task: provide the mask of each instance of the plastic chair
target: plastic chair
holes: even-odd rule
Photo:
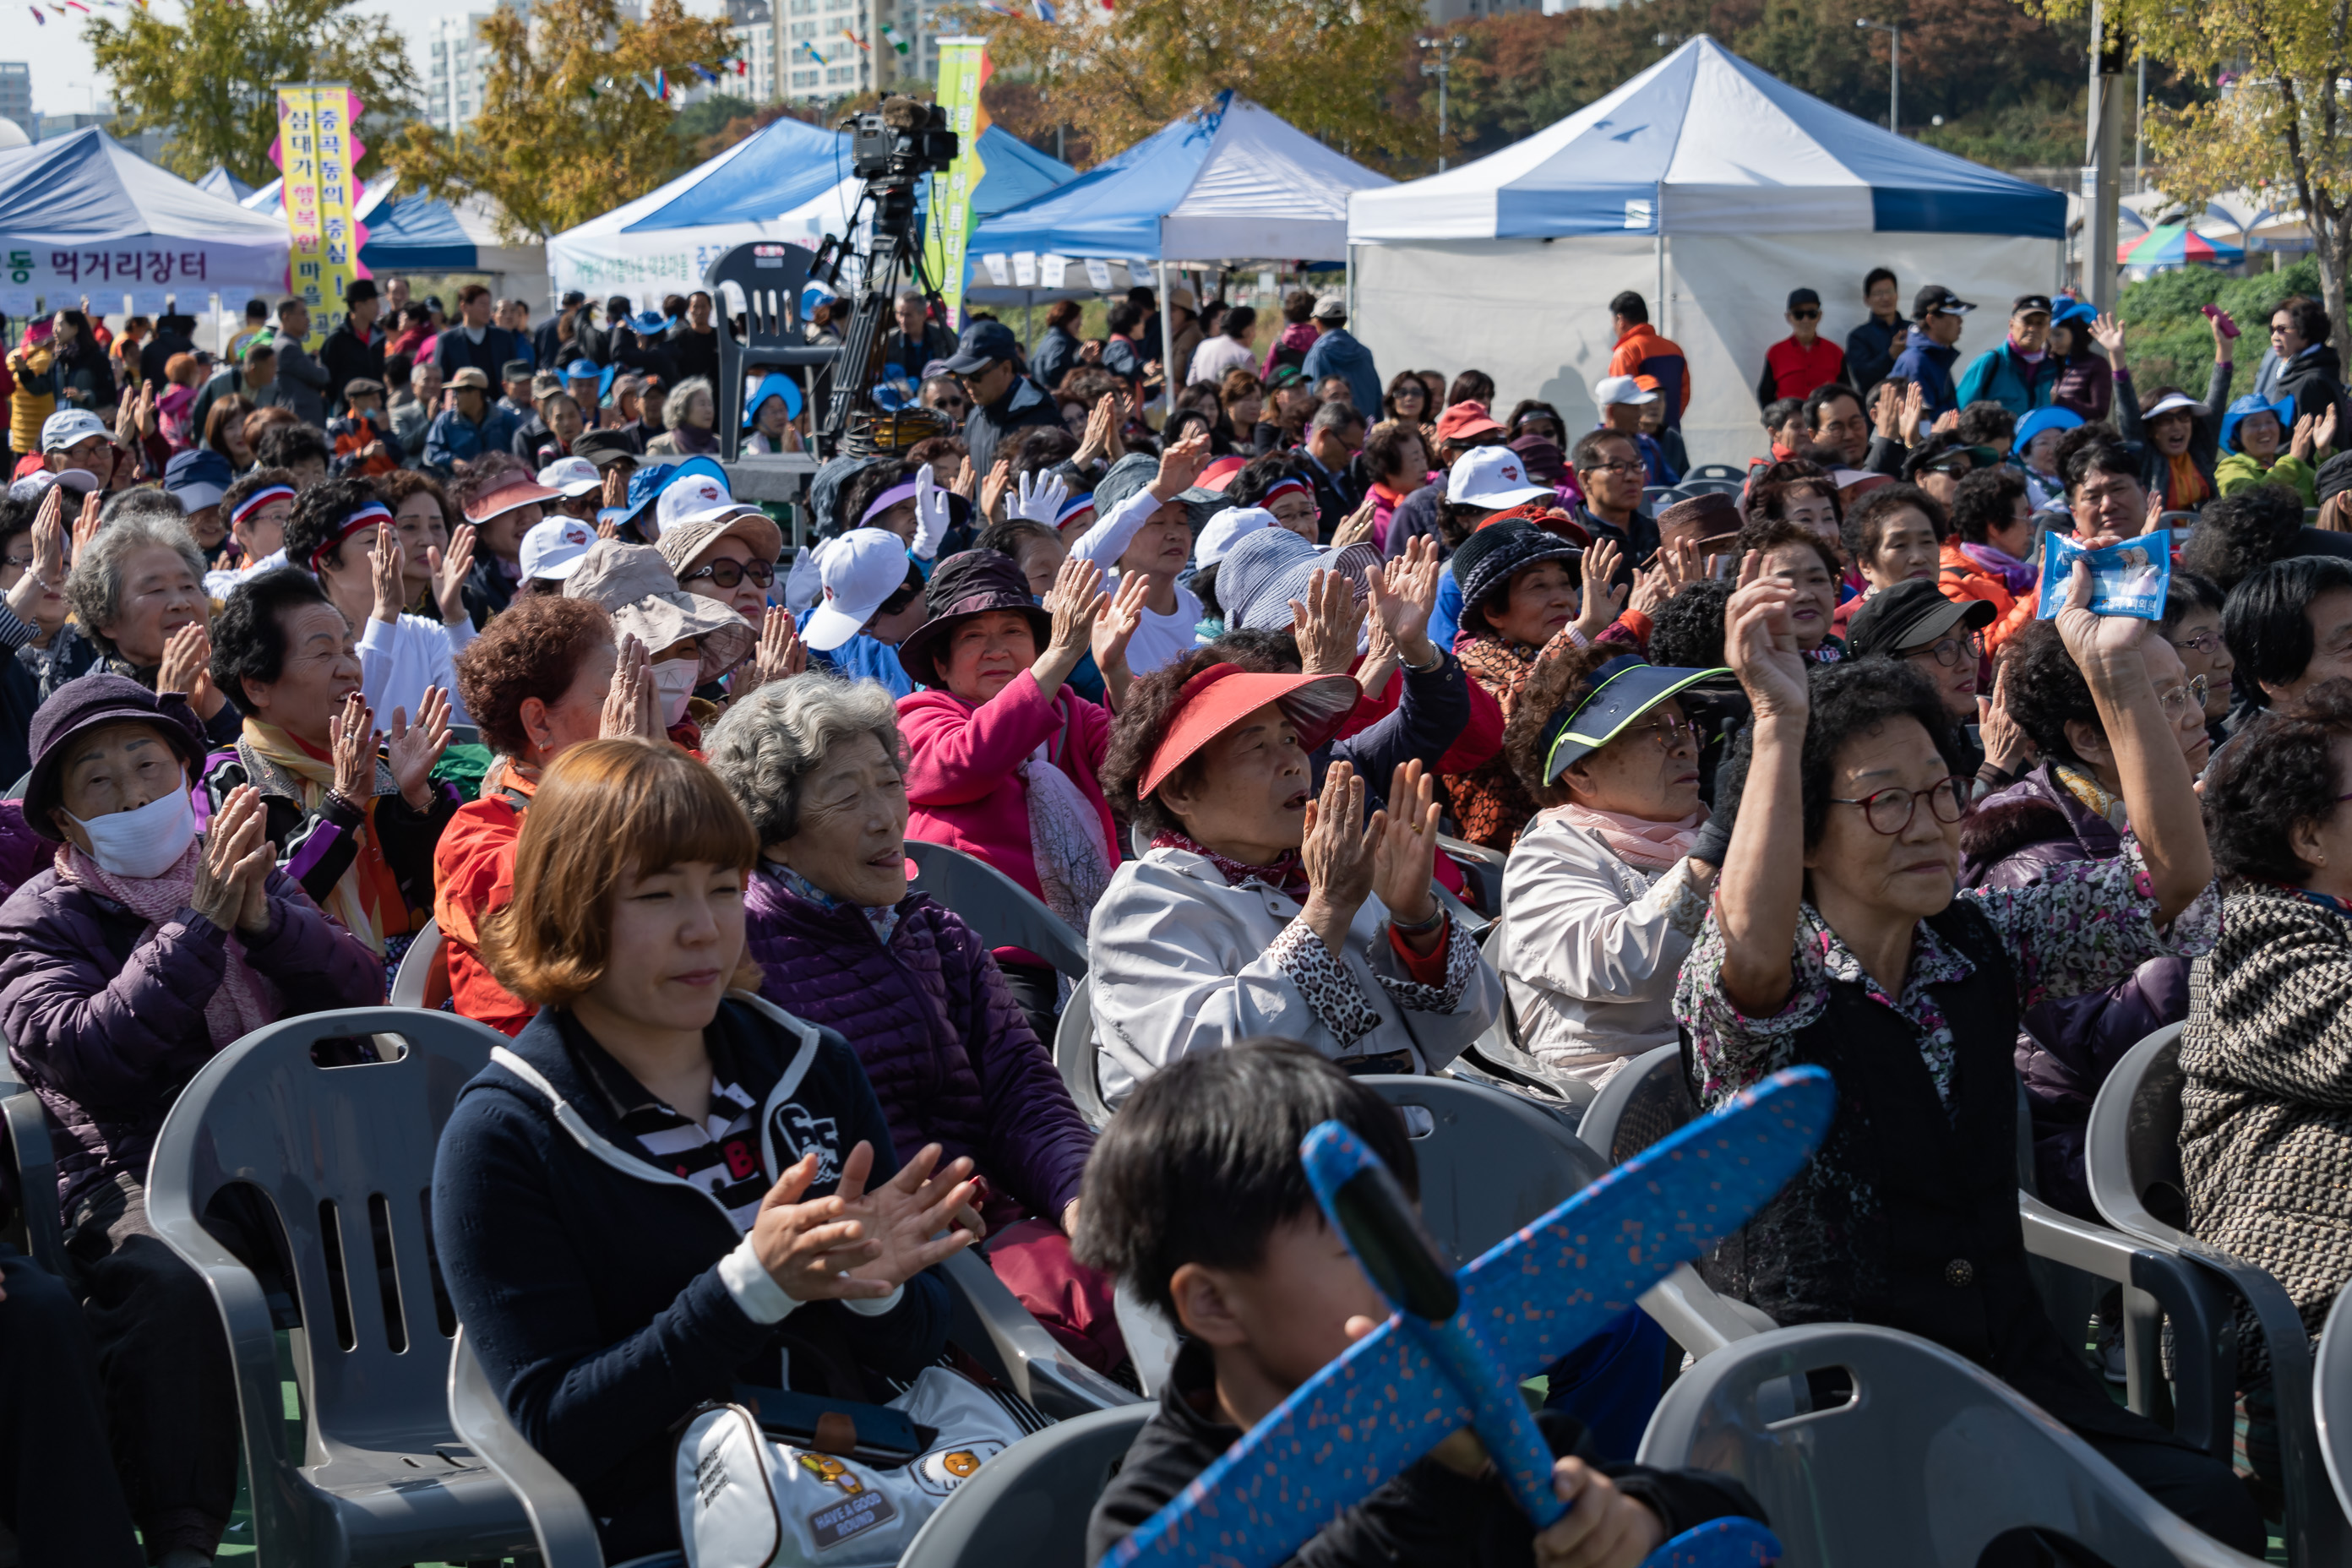
[[[1107,1126],[1113,1113],[1103,1098],[1097,1079],[1089,985],[1082,980],[1076,984],[1057,1022],[1053,1048],[1055,1063],[1078,1111],[1089,1126],[1098,1131]]]
[[[1122,1280],[1114,1289],[1115,1317],[1129,1352],[1129,1362],[1147,1397],[1157,1398],[1170,1375],[1180,1344],[1179,1333],[1157,1309],[1145,1303]]]
[[[1677,1045],[1657,1047],[1627,1063],[1601,1089],[1580,1124],[1580,1137],[1613,1168],[1694,1119],[1699,1113],[1689,1094]]]
[[[1685,477],[1685,483],[1692,479],[1727,479],[1738,484],[1745,483],[1747,471],[1736,466],[1718,463],[1696,465]]]
[[[17,1197],[19,1240],[26,1255],[51,1273],[64,1278],[66,1268],[53,1151],[41,1102],[34,1092],[13,1081],[0,1084],[0,1121],[4,1121]]]
[[[1005,1383],[1045,1416],[1056,1421],[1136,1402],[1139,1396],[1078,1363],[1034,1319],[979,1255],[968,1248],[950,1258],[939,1268],[952,1294],[949,1338]]]
[[[2135,1047],[2113,1069],[2093,1102],[2086,1142],[2086,1172],[2092,1200],[2106,1221],[2128,1237],[2200,1266],[2245,1301],[2264,1337],[2271,1359],[2286,1503],[2285,1537],[2290,1562],[2299,1565],[2340,1564],[2352,1555],[2352,1531],[2328,1482],[2313,1405],[2314,1374],[2308,1337],[2296,1307],[2279,1282],[2265,1271],[2200,1240],[2185,1229],[2188,1215],[2179,1144],[2183,1074],[2178,1060],[2183,1025],[2158,1029]]]
[[[152,1225],[171,1247],[205,1279],[220,1311],[232,1352],[259,1560],[264,1563],[331,1563],[359,1568],[500,1557],[532,1547],[532,1524],[518,1497],[455,1436],[447,1406],[447,1357],[456,1325],[439,1321],[429,1258],[427,1206],[436,1144],[463,1085],[480,1070],[502,1036],[454,1015],[384,1007],[310,1014],[257,1030],[215,1056],[179,1095],[158,1136],[147,1194]],[[240,1182],[260,1190],[282,1224],[303,1328],[292,1331],[292,1359],[305,1425],[302,1454],[289,1455],[275,1328],[258,1280],[197,1218],[221,1190]],[[398,1058],[332,1068],[313,1065],[315,1043],[351,1037],[398,1037],[406,1047]]]
[[[446,1403],[453,1430],[515,1492],[529,1517],[535,1546],[543,1568],[606,1568],[593,1518],[575,1489],[552,1464],[536,1451],[511,1421],[461,1331],[452,1345]]]
[[[2162,1508],[2081,1439],[1979,1367],[1929,1342],[1889,1329],[1853,1323],[1790,1327],[1748,1339],[1696,1363],[1664,1394],[1637,1456],[1645,1465],[1705,1468],[1738,1479],[1765,1508],[1792,1564],[1906,1563],[1910,1568],[1972,1568],[1993,1538],[2023,1526],[2064,1535],[2115,1564],[2226,1568],[2258,1562],[2216,1543]],[[1844,1369],[1854,1396],[1831,1408],[1775,1416],[1776,1392],[1822,1369]]]
[[[1709,494],[1737,495],[1744,487],[1744,480],[1737,479],[1702,478],[1685,476],[1678,487],[1685,499]]]
[[[1031,893],[995,868],[950,847],[909,837],[904,847],[919,868],[915,887],[957,914],[992,947],[1018,947],[1031,952],[1073,980],[1083,980],[1088,966],[1084,939]]]
[[[2340,1293],[2330,1311],[2321,1336],[2314,1387],[2314,1404],[2323,1458],[2338,1503],[2352,1514],[2352,1313],[2347,1313],[2346,1301],[2352,1299],[2352,1289]]]
[[[1152,1409],[1147,1405],[1085,1415],[1024,1439],[987,1460],[924,1524],[899,1560],[898,1568],[1086,1568],[1085,1537],[1091,1510]]]
[[[428,920],[425,927],[417,933],[396,971],[390,991],[391,1005],[436,1011],[451,994],[446,944],[436,920]]]
[[[1679,486],[1651,485],[1644,487],[1643,503],[1643,507],[1654,509],[1661,504],[1669,505],[1688,498]]]
[[[1506,856],[1500,852],[1457,838],[1441,835],[1439,847],[1458,865],[1467,882],[1477,889],[1478,909],[1489,921],[1499,917],[1503,908],[1502,899]]]
[[[799,300],[815,253],[800,246],[759,240],[730,248],[706,269],[703,287],[717,300],[725,299],[728,307],[713,312],[719,360],[718,429],[725,459],[731,462],[741,454],[745,366],[752,361],[788,367],[821,368],[835,363],[838,345],[811,345],[803,335]],[[738,296],[745,302],[741,312],[733,308]]]

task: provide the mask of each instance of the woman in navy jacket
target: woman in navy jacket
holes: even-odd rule
[[[950,1221],[971,1198],[968,1159],[940,1167],[937,1144],[898,1166],[881,1110],[849,1045],[757,997],[757,968],[745,972],[742,885],[759,847],[742,812],[709,770],[673,748],[625,739],[585,743],[564,754],[543,780],[518,845],[512,903],[485,925],[485,956],[502,984],[542,1011],[462,1092],[438,1151],[432,1210],[437,1253],[468,1339],[518,1426],[583,1492],[614,1561],[677,1543],[671,1452],[674,1425],[703,1401],[730,1398],[736,1384],[878,1401],[942,1353],[949,1311],[945,1285],[923,1271],[971,1240]]]

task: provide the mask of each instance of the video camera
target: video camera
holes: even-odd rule
[[[945,173],[959,153],[959,138],[949,127],[943,108],[902,96],[887,98],[878,110],[853,115],[841,127],[851,135],[852,172],[856,178],[868,182],[911,180],[926,174]]]

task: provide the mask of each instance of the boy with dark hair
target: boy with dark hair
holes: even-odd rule
[[[1303,1045],[1266,1038],[1180,1060],[1143,1081],[1097,1142],[1088,1165],[1075,1248],[1084,1261],[1114,1273],[1187,1334],[1154,1416],[1143,1426],[1088,1522],[1087,1558],[1096,1562],[1180,1493],[1263,1416],[1390,1311],[1316,1204],[1298,1153],[1299,1142],[1319,1122],[1335,1120],[1356,1132],[1411,1194],[1418,1194],[1416,1165],[1401,1118],[1378,1094]],[[1291,1559],[1302,1568],[1381,1564],[1521,1564],[1536,1557],[1592,1568],[1633,1568],[1662,1541],[1715,1517],[1761,1512],[1736,1481],[1700,1473],[1599,1462],[1580,1422],[1549,1410],[1538,1416],[1555,1456],[1554,1485],[1574,1506],[1538,1540],[1470,1431],[1458,1432],[1327,1525]]]

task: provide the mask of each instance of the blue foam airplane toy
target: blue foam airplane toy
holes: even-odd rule
[[[1324,1122],[1300,1146],[1309,1181],[1327,1215],[1396,1313],[1295,1391],[1176,1498],[1103,1558],[1103,1568],[1153,1562],[1221,1568],[1269,1568],[1286,1560],[1325,1524],[1463,1426],[1474,1428],[1515,1498],[1539,1530],[1567,1511],[1551,1486],[1552,1457],[1517,1386],[1606,1327],[1675,1268],[1738,1228],[1807,1161],[1829,1126],[1836,1095],[1827,1072],[1801,1067],[1772,1075],[1641,1153],[1458,1271],[1450,1272],[1385,1165],[1339,1122]],[[1780,1543],[1754,1520],[1717,1520],[1664,1543],[1643,1568],[1745,1568],[1778,1561]]]

